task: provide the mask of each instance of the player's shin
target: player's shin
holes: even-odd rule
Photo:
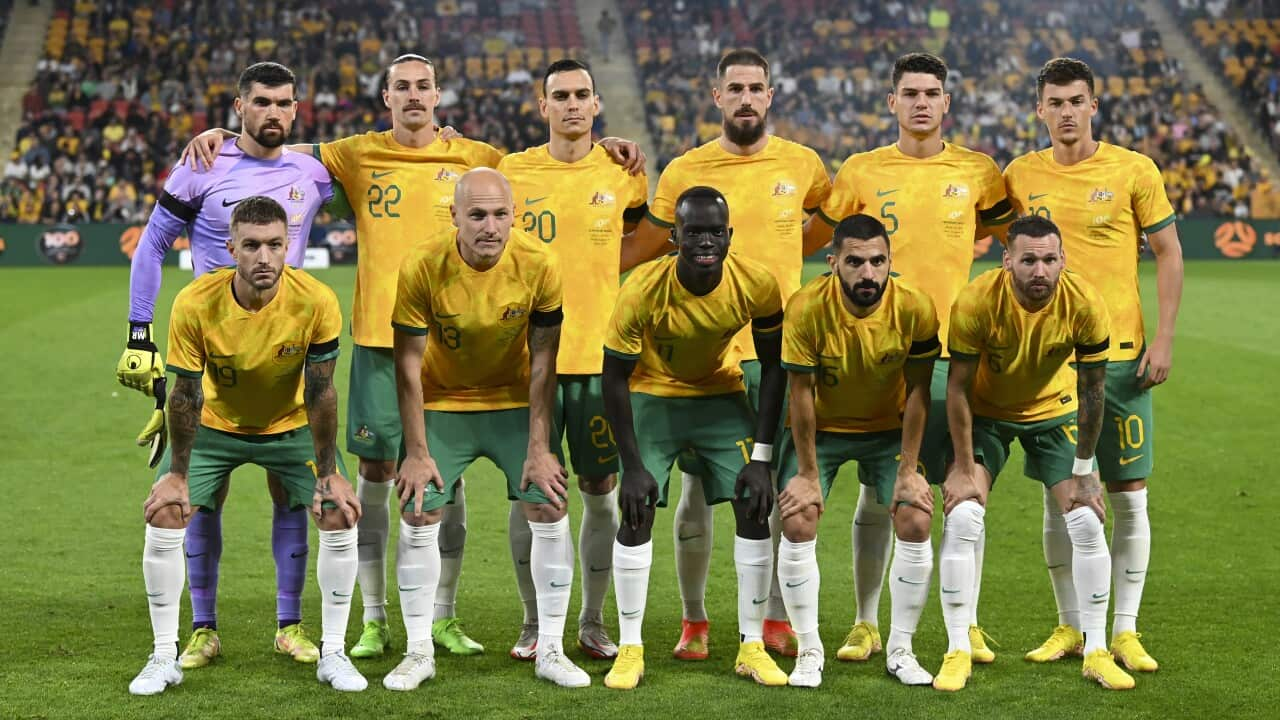
[[[562,652],[563,633],[573,581],[573,544],[567,515],[554,522],[528,522],[532,535],[530,566],[537,596],[539,633],[537,652],[539,656],[551,651]]]
[[[583,508],[579,538],[580,571],[582,575],[582,607],[579,618],[580,622],[602,622],[603,605],[609,584],[613,549],[613,540],[616,536],[619,525],[616,487],[609,492],[600,496],[582,492]]]
[[[518,592],[522,602],[524,614],[523,624],[528,625],[537,624],[538,617],[537,597],[531,570],[532,531],[524,514],[516,501],[510,504],[508,535],[509,543],[517,584]]]
[[[439,581],[434,597],[434,620],[456,617],[455,602],[467,535],[465,493],[461,479],[455,489],[454,502],[444,506],[439,531],[440,572]]]
[[[190,579],[190,592],[193,628],[207,627],[216,629],[216,605],[220,559],[222,552],[222,511],[202,508],[192,514],[186,531],[185,546],[187,573]]]
[[[917,629],[929,592],[930,577],[933,569],[933,549],[930,541],[913,542],[897,538],[890,576],[891,614],[891,627],[887,648],[890,655],[899,648],[913,652],[912,638]]]
[[[682,492],[674,514],[673,527],[678,584],[683,605],[683,619],[691,621],[706,621],[705,592],[713,544],[714,519],[712,506],[706,504],[701,479],[697,476],[681,473]]]
[[[357,574],[358,556],[357,543],[358,533],[355,528],[338,530],[320,530],[318,534],[320,543],[316,574],[322,597],[322,656],[345,652],[345,634],[350,612],[351,599]]]
[[[642,645],[642,628],[646,605],[650,571],[652,564],[653,545],[652,540],[636,546],[626,546],[615,540],[612,557],[614,589],[619,615],[619,644],[623,646],[632,645]]]
[[[385,565],[390,519],[388,500],[393,485],[393,481],[375,482],[360,477],[357,492],[361,504],[362,514],[358,522],[358,576],[363,606],[363,621],[386,621],[386,574]]]
[[[971,500],[959,504],[946,516],[939,562],[940,593],[944,621],[948,637],[948,652],[957,651],[971,652],[968,630],[972,613],[971,608],[974,571],[974,546],[984,529],[985,507]]]
[[[143,575],[154,638],[154,655],[172,662],[177,656],[178,629],[181,593],[185,579],[183,560],[183,542],[186,531],[182,529],[164,529],[148,525],[146,529],[143,556]]]
[[[797,637],[800,654],[810,649],[823,650],[818,631],[818,614],[820,578],[816,552],[816,539],[805,542],[794,542],[784,537],[779,544],[777,563],[777,575],[788,615]]]
[[[780,555],[780,546],[782,538],[783,526],[780,509],[777,504],[774,504],[769,520],[769,526],[775,564],[770,576],[771,581],[769,601],[766,607],[766,620],[783,622],[788,620],[788,615],[782,592],[782,587],[779,579],[777,565]],[[776,485],[776,475],[773,479]]]
[[[753,539],[735,536],[734,545],[734,558],[738,582],[738,625],[742,643],[762,642],[764,614],[770,586],[770,577],[773,565],[772,541],[767,535],[761,539]]]
[[[856,604],[856,621],[878,625],[878,608],[883,583],[893,545],[893,528],[887,505],[878,504],[875,487],[862,485],[852,527],[853,570]]]
[[[281,628],[299,623],[302,619],[301,606],[301,595],[306,578],[308,554],[308,526],[307,509],[303,506],[291,509],[277,505],[273,507],[272,530],[272,549],[276,567],[277,591],[277,621]]]
[[[1064,514],[1073,549],[1072,558],[1072,571],[1080,612],[1081,629],[1085,637],[1085,655],[1097,650],[1107,650],[1105,627],[1111,577],[1111,558],[1107,548],[1103,524],[1091,508],[1081,507]]]
[[[1147,508],[1147,488],[1134,491],[1109,493],[1108,497],[1113,514],[1113,532],[1111,546],[1113,566],[1114,617],[1112,631],[1112,639],[1126,632],[1136,632],[1136,622],[1142,598],[1151,549],[1151,531]]]
[[[433,656],[434,652],[431,635],[434,601],[440,574],[440,557],[438,545],[439,523],[414,527],[401,519],[397,553],[396,574],[406,635],[406,654]]]
[[[1058,612],[1058,624],[1080,629],[1080,615],[1075,586],[1073,580],[1072,544],[1063,515],[1050,491],[1046,489],[1044,495],[1043,551],[1053,589]]]
[[[980,599],[980,591],[982,583],[983,565],[985,553],[985,525],[983,531],[979,536],[974,547],[974,583],[971,604],[971,625],[978,626],[978,610]]]

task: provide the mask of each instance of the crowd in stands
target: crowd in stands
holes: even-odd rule
[[[383,69],[395,56],[412,51],[435,59],[442,95],[436,121],[508,150],[545,142],[545,122],[538,117],[535,87],[549,58],[580,55],[584,42],[574,0],[280,0],[262,4],[251,0],[57,0],[35,80],[24,98],[24,118],[0,185],[0,222],[145,221],[168,172],[188,138],[211,126],[239,129],[233,105],[239,71],[253,62],[270,59],[287,65],[297,73],[299,105],[292,140],[316,143],[390,125],[380,96]]]
[[[947,139],[991,154],[1001,166],[1022,153],[1047,146],[1049,137],[1035,115],[1035,73],[1046,60],[1064,54],[1084,59],[1096,71],[1100,110],[1094,124],[1097,137],[1147,153],[1162,166],[1174,206],[1186,216],[1249,215],[1251,190],[1261,175],[1242,144],[1199,90],[1182,80],[1180,64],[1167,56],[1136,3],[1126,1],[990,0],[853,0],[831,4],[815,0],[621,0],[642,80],[658,166],[719,134],[720,112],[711,103],[710,85],[718,57],[727,47],[754,46],[770,58],[776,92],[770,118],[773,132],[814,147],[834,171],[849,154],[896,141],[897,128],[885,105],[893,61],[902,53],[921,50],[939,53],[950,65],[951,112],[943,128]]]

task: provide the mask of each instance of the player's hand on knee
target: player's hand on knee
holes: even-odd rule
[[[335,473],[322,477],[318,477],[313,495],[312,513],[318,523],[322,518],[325,503],[330,503],[334,505],[337,511],[341,513],[346,522],[346,527],[353,527],[361,517],[362,509],[354,488],[340,473]]]
[[[969,500],[981,500],[982,496],[978,481],[979,471],[979,465],[975,463],[969,467],[961,467],[958,463],[950,469],[942,486],[944,503],[944,512],[948,514],[960,503]]]
[[[1087,474],[1073,476],[1071,481],[1073,485],[1069,501],[1069,510],[1081,507],[1088,507],[1096,514],[1100,521],[1105,522],[1106,511],[1103,499],[1103,493],[1098,471],[1094,470]]]
[[[396,478],[396,488],[401,506],[412,501],[412,510],[415,517],[421,517],[427,484],[433,484],[443,493],[444,484],[433,458],[428,455],[420,457],[408,456],[402,463]]]
[[[637,143],[617,137],[607,137],[602,139],[597,143],[605,149],[613,160],[619,164],[631,175],[637,175],[644,172],[647,158]]]
[[[184,526],[191,514],[191,507],[189,503],[189,492],[187,475],[170,472],[164,475],[153,485],[150,493],[144,504],[144,519],[149,525],[165,507],[175,507],[179,513]]]
[[[807,508],[816,507],[819,517],[824,509],[824,502],[819,481],[816,477],[809,477],[797,475],[790,480],[785,490],[778,494],[778,506],[784,520],[805,512]]]
[[[739,472],[735,485],[735,498],[746,500],[748,515],[755,518],[762,523],[767,523],[773,506],[774,492],[769,463],[752,460]]]
[[[646,525],[659,499],[657,482],[648,471],[643,470],[624,472],[619,491],[619,501],[622,524],[633,530],[637,530]]]
[[[895,517],[899,505],[906,504],[914,507],[932,516],[934,499],[931,488],[925,478],[917,471],[913,469],[901,469],[896,478],[892,500],[890,504],[890,515]]]
[[[554,454],[548,451],[529,453],[523,465],[521,488],[524,492],[531,485],[536,486],[548,499],[551,505],[558,510],[565,510],[565,498],[567,494],[567,473]]]

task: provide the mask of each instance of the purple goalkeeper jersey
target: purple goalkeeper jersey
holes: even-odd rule
[[[277,201],[287,212],[289,245],[286,263],[301,268],[312,223],[319,209],[333,197],[333,181],[321,162],[310,155],[286,150],[277,159],[265,160],[246,155],[236,144],[235,137],[224,142],[212,169],[204,172],[193,172],[185,162],[177,166],[169,176],[144,230],[132,260],[130,280],[130,322],[150,322],[153,318],[155,301],[161,285],[161,272],[164,256],[179,236],[188,233],[195,276],[215,269],[232,265],[233,261],[227,250],[232,212],[239,201],[255,195],[265,195]]]

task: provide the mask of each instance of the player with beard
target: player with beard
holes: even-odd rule
[[[988,235],[988,228],[1005,226],[1014,216],[997,165],[989,156],[942,140],[942,124],[952,100],[944,85],[949,71],[942,59],[926,53],[910,53],[895,61],[887,103],[899,126],[898,142],[849,157],[834,178],[832,194],[806,226],[806,247],[817,247],[831,238],[832,227],[844,217],[865,212],[882,219],[894,244],[894,271],[931,297],[941,324],[942,357],[934,365],[930,407],[921,453],[926,479],[940,484],[947,445],[945,391],[948,366],[946,342],[951,304],[968,281],[976,238]],[[854,515],[852,530],[855,621],[836,657],[844,661],[864,661],[883,647],[878,624],[879,600],[893,544],[895,522],[886,503],[877,500],[875,488],[863,485]],[[926,537],[918,552],[896,553],[889,588],[894,602],[916,607],[924,603],[926,587],[897,579],[915,577],[932,565],[932,549]],[[886,669],[905,684],[927,684],[930,680],[910,652],[910,637],[916,625],[891,627]],[[973,662],[990,664],[995,658],[977,621],[977,607],[984,543],[978,540],[971,640]],[[893,614],[901,620],[911,616],[900,609]]]
[[[285,148],[295,115],[295,77],[287,67],[266,61],[246,68],[239,78],[235,109],[242,120],[244,135],[221,142],[218,165],[210,172],[196,173],[181,163],[172,169],[131,261],[128,344],[116,372],[121,383],[152,396],[156,380],[163,382],[164,370],[152,334],[155,300],[160,288],[164,256],[179,236],[188,235],[195,276],[235,263],[228,251],[233,210],[242,199],[260,194],[276,201],[287,212],[288,266],[301,267],[313,219],[322,205],[334,197],[329,171],[312,156]],[[277,575],[277,631],[274,648],[300,662],[316,663],[320,653],[301,628],[301,594],[306,574],[308,547],[306,508],[290,505],[288,493],[275,474],[267,472],[268,485],[273,500],[272,543]],[[215,608],[222,543],[221,514],[229,482],[220,484],[216,501],[194,513],[185,535],[187,566],[191,588],[193,634],[179,661],[183,669],[201,668],[221,653]],[[164,434],[164,414],[158,409],[138,440],[140,446]]]
[[[932,565],[929,544],[933,495],[917,466],[928,408],[933,362],[940,352],[939,323],[930,296],[891,276],[890,242],[884,226],[875,218],[862,214],[843,219],[836,227],[828,262],[832,270],[795,293],[787,307],[784,323],[782,361],[789,373],[791,389],[789,441],[784,441],[779,466],[780,501],[784,538],[779,547],[778,576],[790,618],[798,636],[799,656],[788,682],[793,686],[816,687],[822,682],[823,648],[818,635],[819,573],[816,550],[816,535],[824,501],[842,464],[857,461],[859,482],[893,511],[900,552],[930,559],[899,579],[919,592],[912,595],[913,603],[899,602],[895,593],[893,626],[915,628],[927,594]],[[927,684],[933,678],[921,670],[911,677],[895,673],[906,684]],[[903,646],[910,656],[910,633]]]
[[[786,302],[802,283],[804,218],[826,199],[832,187],[821,159],[812,149],[767,133],[768,112],[774,95],[767,60],[754,50],[739,49],[726,53],[719,62],[712,98],[722,114],[722,136],[673,160],[662,173],[649,212],[623,250],[623,269],[666,253],[675,218],[675,200],[691,186],[710,186],[722,192],[733,212],[734,252],[770,268]],[[679,659],[698,660],[707,658],[708,621],[705,610],[704,597],[713,539],[712,509],[700,492],[707,471],[695,458],[681,457],[682,490],[674,521],[677,570],[683,606],[682,634],[673,654]],[[775,576],[763,631],[766,646],[785,655],[796,655],[796,639],[786,619],[786,612]],[[736,339],[750,403],[758,408],[761,371],[752,339],[745,329]],[[776,546],[782,528],[776,512],[770,524]]]

